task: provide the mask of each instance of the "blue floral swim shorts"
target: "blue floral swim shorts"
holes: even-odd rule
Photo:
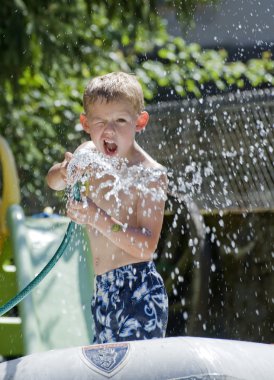
[[[110,271],[104,274],[96,276],[96,291],[93,297],[91,306],[95,327],[95,332],[94,343],[105,343],[156,338],[161,338],[165,336],[168,317],[168,299],[162,278],[156,270],[154,263],[152,261],[127,265]]]

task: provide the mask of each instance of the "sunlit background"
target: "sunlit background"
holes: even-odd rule
[[[45,185],[45,175],[54,162],[61,161],[65,151],[72,151],[86,138],[79,123],[83,90],[90,77],[118,70],[135,73],[142,84],[151,119],[146,131],[138,137],[139,143],[156,159],[168,168],[170,181],[163,228],[155,259],[169,292],[170,310],[167,336],[187,335],[235,339],[270,343],[274,343],[274,154],[274,60],[274,4],[272,0],[236,0],[112,1],[56,0],[32,1],[3,0],[0,7],[1,59],[0,82],[0,133],[12,151],[19,178],[20,196],[13,197],[15,182],[5,148],[1,149],[0,185],[1,211],[0,238],[0,300],[1,306],[33,278],[52,256],[62,239],[67,225],[64,194],[56,194]],[[4,359],[53,348],[87,343],[91,338],[89,308],[92,285],[92,269],[86,256],[87,244],[84,236],[80,246],[74,241],[62,264],[24,301],[0,319],[0,354]],[[5,213],[12,204],[20,205],[23,224],[18,237],[18,225],[12,219],[7,226]],[[80,264],[72,250],[80,249]],[[68,306],[67,295],[74,294],[72,304]],[[69,328],[76,320],[78,331]],[[85,277],[86,285],[78,279]],[[70,276],[76,278],[71,285]]]

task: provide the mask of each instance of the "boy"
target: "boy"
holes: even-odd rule
[[[168,313],[168,301],[162,278],[157,272],[152,260],[159,238],[163,220],[165,199],[156,199],[147,191],[143,192],[133,182],[130,193],[119,191],[119,205],[114,197],[105,197],[111,188],[112,175],[96,176],[96,169],[89,179],[88,193],[86,195],[88,207],[83,207],[83,203],[70,199],[67,206],[67,214],[75,223],[87,225],[96,276],[96,288],[92,303],[92,312],[95,324],[95,333],[96,343],[103,343],[130,340],[158,338],[165,336]],[[137,165],[143,172],[147,170],[160,173],[158,178],[146,183],[146,190],[153,189],[166,195],[167,179],[165,169],[148,155],[135,141],[135,134],[145,129],[150,117],[144,109],[144,102],[142,89],[135,76],[121,72],[117,72],[94,78],[89,82],[84,92],[83,103],[85,113],[81,114],[80,120],[84,130],[91,138],[75,150],[97,151],[111,159],[124,159],[129,169]],[[54,165],[49,171],[47,177],[48,185],[55,190],[62,190],[66,187],[68,162],[73,158],[73,153],[67,152],[63,162]]]

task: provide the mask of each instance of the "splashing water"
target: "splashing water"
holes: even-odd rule
[[[96,196],[103,189],[110,187],[112,188],[105,194],[105,199],[108,200],[112,197],[116,199],[117,207],[121,207],[121,202],[118,195],[122,191],[129,196],[133,188],[139,192],[144,196],[148,195],[151,196],[153,201],[157,201],[166,200],[166,187],[164,182],[163,175],[167,171],[164,169],[145,168],[141,164],[129,166],[127,159],[112,157],[110,158],[95,150],[83,148],[76,152],[69,163],[67,173],[68,197],[73,197],[73,188],[76,183],[80,184],[80,190],[82,197],[83,207],[87,207],[87,199],[85,195],[88,186],[89,191]],[[106,180],[101,182],[97,189],[95,189],[87,183],[92,175],[97,179],[102,179],[106,176]],[[157,188],[155,185],[157,182]]]
[[[88,206],[85,194],[88,186],[88,191],[96,197],[101,190],[109,187],[111,188],[105,195],[105,199],[108,200],[114,196],[118,208],[121,206],[119,194],[122,190],[124,194],[130,195],[132,190],[136,190],[143,196],[151,196],[153,201],[167,200],[167,193],[175,198],[179,201],[189,202],[194,194],[200,194],[202,185],[203,178],[212,175],[212,167],[210,161],[206,168],[202,168],[194,162],[185,167],[185,171],[180,176],[176,175],[173,170],[164,168],[160,169],[150,168],[146,168],[140,164],[129,166],[128,160],[123,158],[111,157],[106,156],[96,150],[82,148],[74,154],[68,166],[67,175],[67,194],[69,198],[73,197],[73,188],[76,183],[80,184],[81,197],[84,209]],[[108,178],[95,189],[91,186],[87,185],[92,174],[97,179]],[[168,189],[164,183],[163,174],[166,174],[168,178]],[[158,187],[153,186],[156,182]]]

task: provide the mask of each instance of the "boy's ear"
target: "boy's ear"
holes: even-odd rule
[[[143,111],[138,117],[136,123],[136,131],[138,132],[144,130],[149,120],[149,114],[145,111]]]
[[[89,127],[88,120],[85,114],[83,113],[81,113],[80,116],[80,123],[81,123],[83,128],[86,133],[89,133]]]

